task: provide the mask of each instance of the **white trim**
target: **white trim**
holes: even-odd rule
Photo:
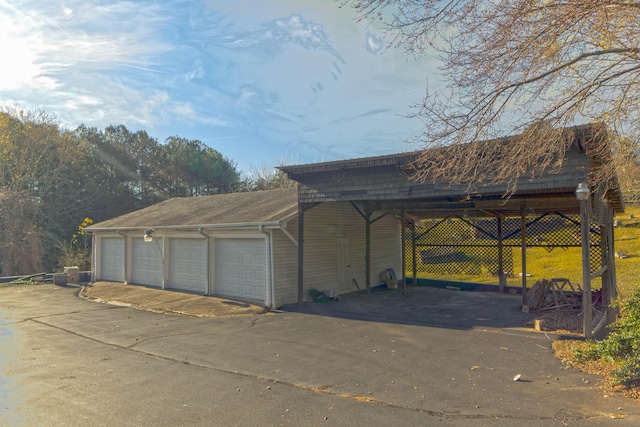
[[[273,242],[271,230],[266,231],[261,229],[264,236],[266,256],[265,263],[266,272],[265,277],[266,282],[265,285],[265,294],[264,303],[265,307],[271,308],[275,308],[274,276],[273,247]]]
[[[265,234],[245,234],[223,233],[225,234],[220,233],[216,233],[210,236],[210,237],[214,238],[231,239],[260,239],[265,238]]]
[[[143,227],[139,226],[131,227],[119,227],[97,228],[87,228],[86,230],[90,232],[107,232],[116,230],[125,232],[128,231],[134,231],[143,232],[148,229],[153,229],[154,231],[167,230],[191,230],[196,231],[199,229],[226,229],[231,228],[248,229],[265,228],[281,228],[281,222],[277,221],[269,221],[271,222],[255,223],[238,223],[216,224],[203,224],[185,225],[163,226],[147,226]]]
[[[288,224],[283,224],[285,225],[281,228],[280,229],[288,238],[288,239],[292,241],[296,247],[298,246],[298,242],[289,232],[287,228],[286,228]]]
[[[91,282],[95,282],[96,280],[97,255],[97,238],[95,235],[91,235],[92,248],[91,265]]]
[[[269,261],[270,269],[269,267],[270,273],[267,284],[268,288],[267,292],[270,292],[270,305],[267,307],[273,308],[277,307],[276,303],[275,282],[275,273],[273,251],[273,237],[272,232],[273,231],[269,230],[269,237],[268,241],[267,253]]]

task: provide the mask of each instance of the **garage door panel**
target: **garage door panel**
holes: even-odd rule
[[[255,300],[264,302],[266,289],[266,245],[264,239],[216,239],[216,295]]]
[[[144,285],[161,287],[163,274],[162,252],[163,244],[161,238],[150,242],[145,242],[143,238],[134,238],[132,241],[133,258],[131,275],[132,283]]]
[[[125,242],[124,238],[115,237],[111,238],[101,238],[100,246],[101,252],[100,267],[100,275],[99,280],[118,282],[124,282],[124,254]]]
[[[169,269],[169,281],[168,286],[171,288],[197,292],[206,293],[207,289],[207,239],[169,239],[169,251],[171,259]]]

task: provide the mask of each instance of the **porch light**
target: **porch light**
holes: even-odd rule
[[[153,240],[153,230],[149,230],[151,229],[147,230],[146,230],[143,239],[144,237],[144,242],[152,242]]]
[[[590,191],[586,183],[582,182],[580,182],[575,192],[576,194],[577,199],[581,201],[583,200],[587,200],[589,199]]]

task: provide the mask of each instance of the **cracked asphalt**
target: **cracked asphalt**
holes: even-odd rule
[[[171,315],[81,299],[78,288],[39,285],[0,287],[0,425],[15,426],[209,425],[236,426],[292,425],[301,426],[440,425],[543,426],[554,425],[640,426],[640,403],[615,394],[606,394],[599,386],[599,379],[563,366],[551,353],[551,335],[524,327],[530,315],[518,312],[518,297],[411,287],[407,298],[394,290],[344,296],[341,301],[285,307],[283,312],[206,318]]]

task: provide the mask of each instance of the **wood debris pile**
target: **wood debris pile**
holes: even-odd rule
[[[527,290],[526,305],[522,308],[527,307],[528,311],[540,311],[556,309],[582,310],[582,290],[579,284],[573,285],[568,278],[554,278],[540,280],[532,287]],[[594,306],[601,301],[601,290],[594,290],[592,293],[592,299]]]

